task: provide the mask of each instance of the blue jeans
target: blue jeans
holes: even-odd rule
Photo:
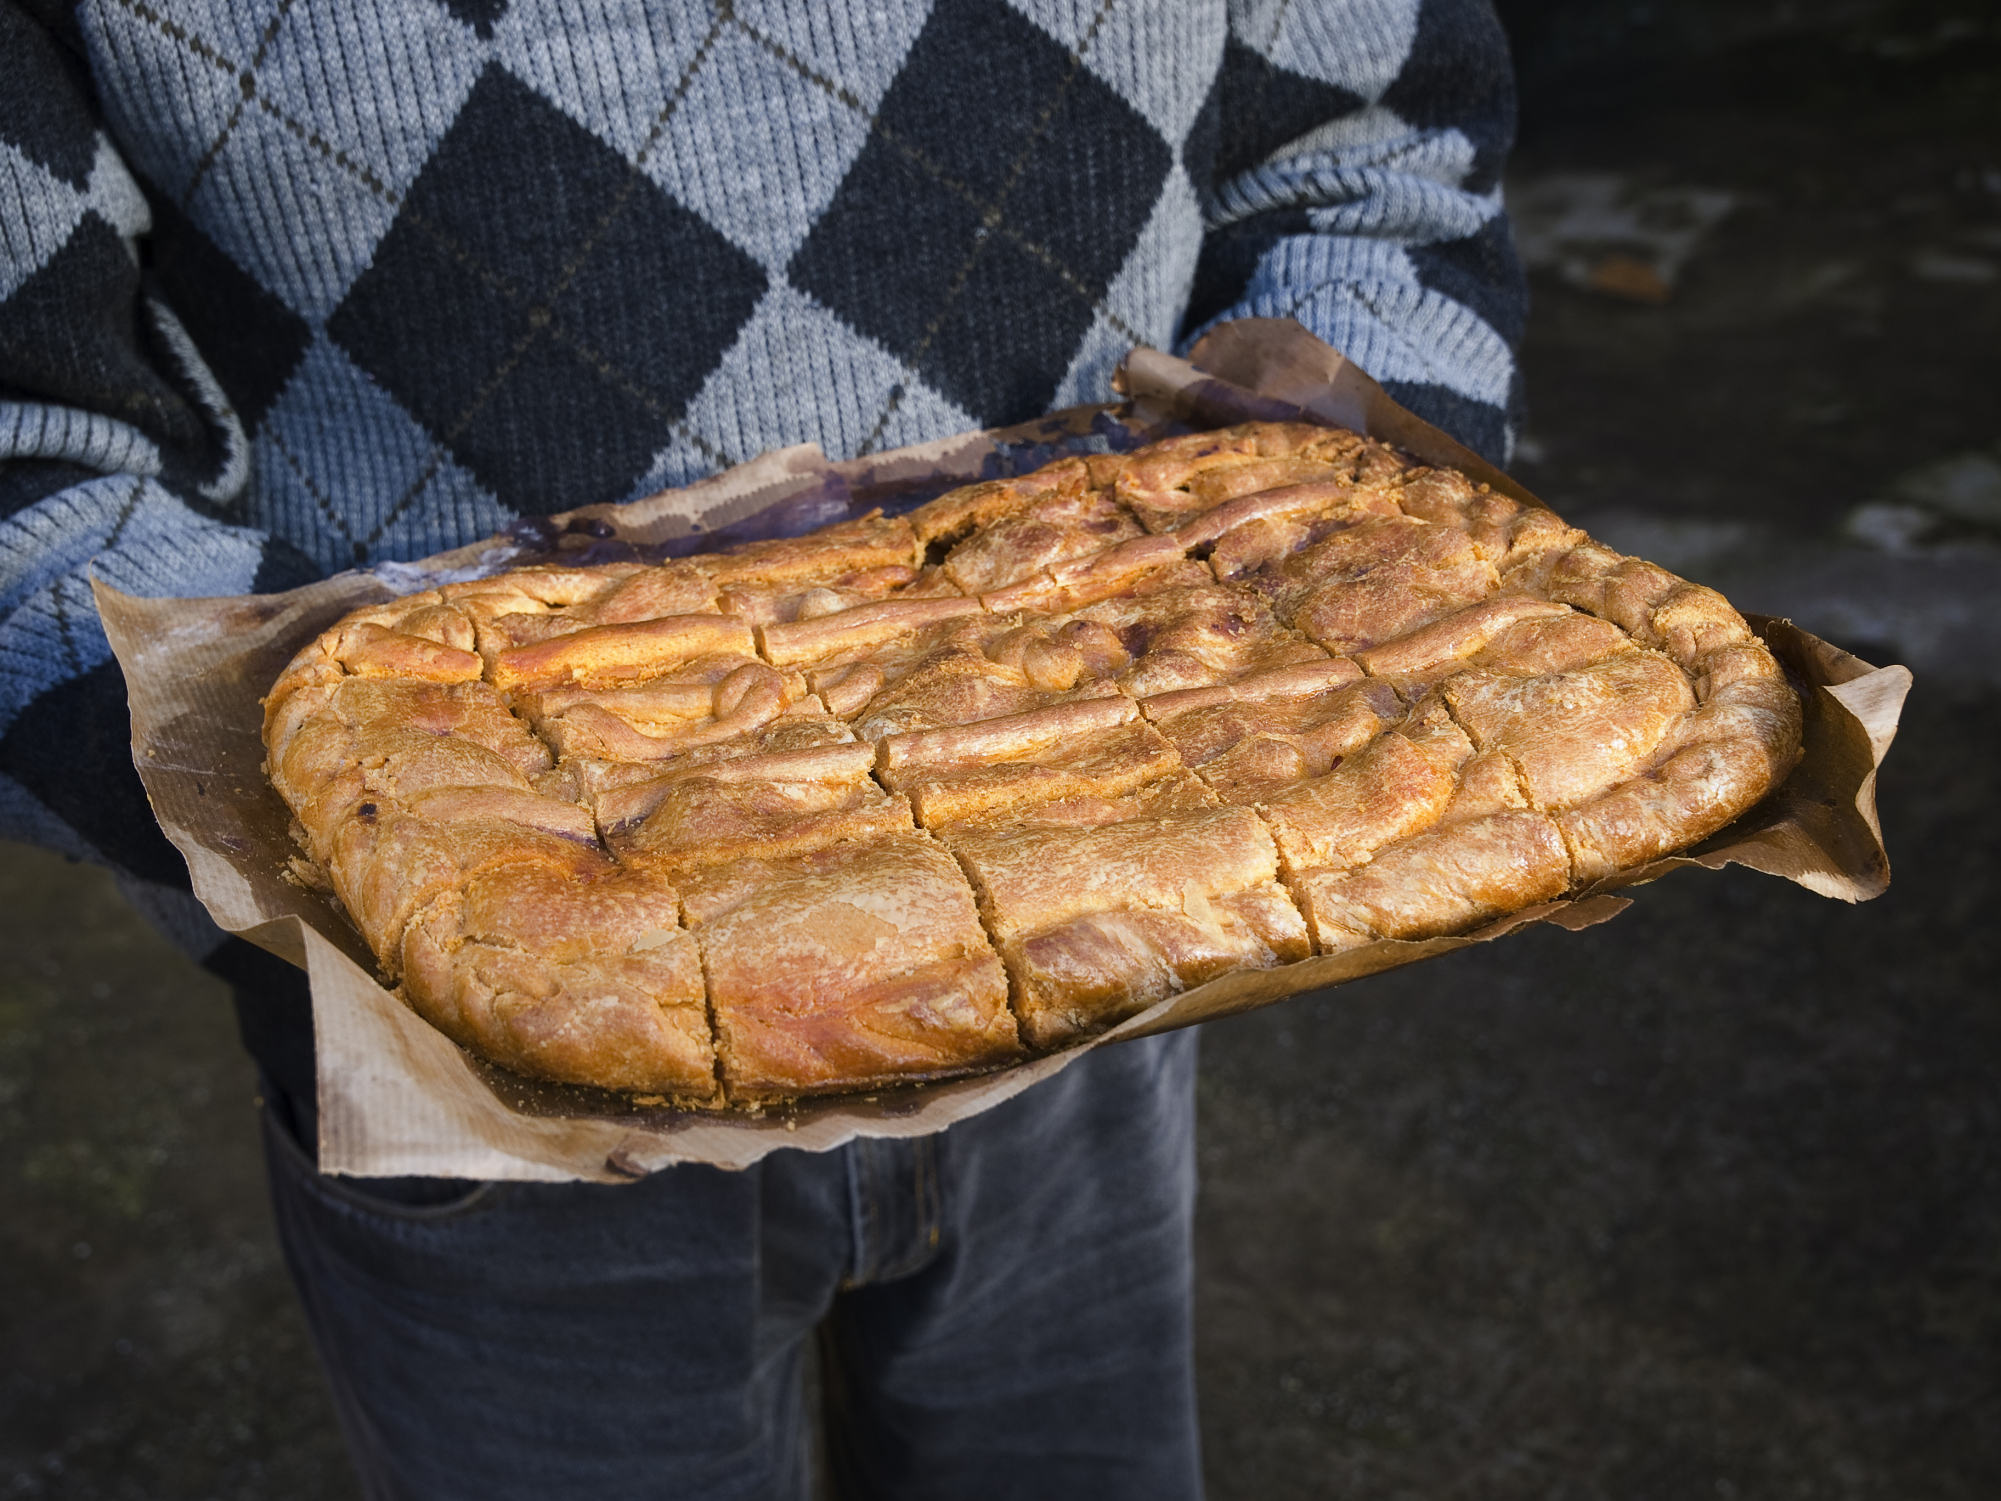
[[[929,1139],[857,1142],[825,1155],[782,1150],[744,1173],[684,1165],[624,1187],[323,1178],[274,1110],[267,1112],[268,1155],[279,1229],[368,1497],[482,1501],[653,1498],[798,1498],[805,1495],[809,1442],[801,1379],[808,1335],[818,1334],[834,1490],[843,1498],[1141,1498],[1172,1501],[1200,1496],[1191,1334],[1194,1032],[1102,1049],[1005,1105]]]

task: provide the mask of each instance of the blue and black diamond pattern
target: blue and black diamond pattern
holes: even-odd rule
[[[1173,150],[1143,117],[1041,29],[996,0],[941,0],[883,102],[871,138],[788,270],[790,280],[913,367],[928,383],[985,424],[1022,420],[1046,409],[1104,291],[1143,229],[1174,161]]]
[[[148,247],[149,267],[247,429],[253,433],[298,365],[312,336],[309,323],[218,248],[169,198],[153,194],[153,230]]]
[[[1485,0],[1339,0],[1325,7],[1240,8],[1198,23],[1151,0],[900,0],[893,16],[783,1],[652,0],[641,10],[581,2],[560,19],[500,0],[334,1],[311,9],[217,0],[178,17],[112,0],[86,0],[79,17],[109,118],[128,134],[161,114],[160,91],[187,85],[185,120],[132,144],[158,182],[155,271],[253,435],[323,335],[421,427],[447,462],[512,512],[538,512],[627,494],[673,450],[714,465],[748,457],[688,413],[736,347],[805,297],[855,338],[835,365],[901,364],[875,420],[837,424],[864,446],[914,435],[896,407],[990,423],[1025,417],[1079,383],[1073,364],[1109,318],[1122,337],[1167,338],[1173,322],[1110,314],[1105,300],[1162,205],[1210,187],[1332,118],[1373,110],[1472,132],[1483,177],[1507,134],[1505,53]],[[1235,305],[1265,251],[1288,235],[1316,232],[1303,205],[1213,233],[1194,301],[1202,314]],[[1186,140],[1172,139],[1144,55],[1167,40],[1219,49],[1206,65],[1177,54],[1157,70],[1212,93]],[[1430,251],[1416,280],[1454,296],[1494,255]],[[792,195],[761,216],[742,207],[760,192]],[[759,67],[782,81],[731,102]],[[368,552],[394,532],[380,524],[354,538]],[[64,169],[80,182],[85,156],[72,139]],[[269,184],[261,227],[249,198]]]
[[[688,404],[741,332],[769,286],[769,273],[745,250],[510,71],[490,63],[404,199],[370,263],[326,323],[329,336],[511,511],[539,514],[622,495],[675,434]],[[978,422],[1017,421],[1046,409],[1102,299],[1157,202],[1175,152],[1147,121],[1044,31],[998,0],[941,0],[868,123],[867,141],[786,271],[788,279]],[[666,295],[635,297],[639,287],[671,289]]]
[[[1220,180],[1257,165],[1277,149],[1311,131],[1315,127],[1365,107],[1369,101],[1340,86],[1283,69],[1235,37],[1226,38],[1221,65],[1202,113],[1192,130],[1187,153],[1203,181]]]
[[[746,253],[505,69],[492,64],[410,189],[371,263],[327,322],[327,333],[509,508],[521,514],[547,514],[618,494],[643,470],[767,288],[764,271]]]

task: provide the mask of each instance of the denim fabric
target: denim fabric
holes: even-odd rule
[[[280,1231],[368,1497],[400,1498],[788,1498],[806,1495],[808,1426],[801,1369],[817,1330],[835,1493],[845,1498],[1192,1498],[1200,1495],[1191,1334],[1194,1033],[1102,1049],[1018,1099],[932,1138],[858,1142],[830,1154],[781,1151],[741,1174],[684,1165],[628,1186],[377,1182],[321,1177],[277,1113],[267,1110],[268,1155]]]

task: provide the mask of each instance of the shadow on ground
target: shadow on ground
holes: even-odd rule
[[[1991,998],[2001,809],[1997,527],[1982,520],[1979,460],[2001,436],[2001,29],[1972,0],[1803,7],[1693,0],[1671,7],[1523,0],[1501,7],[1519,42],[1528,107],[1516,178],[1524,188],[1594,174],[1634,200],[1720,191],[1730,205],[1653,284],[1590,243],[1539,268],[1525,360],[1533,417],[1516,473],[1573,519],[1875,658],[1911,660],[1921,675],[1882,790],[1897,884],[1882,900],[1853,910],[1746,872],[1677,874],[1612,923],[1575,936],[1547,929],[1210,1028],[1204,1044],[1199,1302],[1204,1435],[1216,1501],[1337,1496],[1463,1498],[1985,1497],[2001,1491],[2001,1019]],[[0,1491],[24,1496],[329,1501],[355,1494],[264,1208],[249,1068],[235,1044],[226,993],[132,918],[102,874],[11,846],[0,857],[0,1271]],[[1956,455],[1972,489],[1926,479],[1930,463]]]

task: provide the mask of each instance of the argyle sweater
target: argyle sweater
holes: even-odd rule
[[[204,596],[286,588],[342,568],[413,558],[483,538],[519,517],[637,496],[800,441],[842,459],[1107,396],[1112,366],[1136,342],[1175,348],[1231,316],[1293,316],[1354,359],[1404,403],[1498,460],[1511,444],[1525,296],[1497,186],[1515,109],[1505,39],[1484,0],[212,0],[0,0],[0,833],[114,865],[142,905],[199,953],[221,941],[187,896],[184,864],[154,827],[131,763],[122,683],[90,601],[89,572],[132,594]]]

